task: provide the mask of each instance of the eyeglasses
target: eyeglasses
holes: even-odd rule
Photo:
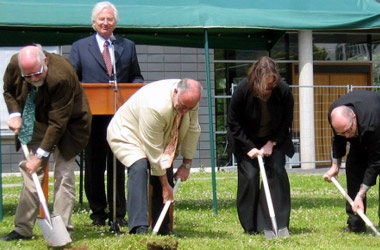
[[[40,71],[38,72],[33,73],[29,74],[20,73],[22,74],[20,75],[24,78],[28,78],[34,76],[38,76],[42,74],[44,70],[44,66],[42,63]]]
[[[354,123],[354,120],[352,120],[351,125],[346,131],[342,132],[338,132],[335,134],[342,136],[347,135],[345,134],[350,134],[352,132]]]

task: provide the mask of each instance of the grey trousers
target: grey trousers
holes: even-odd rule
[[[74,165],[75,157],[69,160],[65,160],[61,155],[57,147],[53,153],[54,159],[53,163],[54,173],[54,193],[53,214],[50,216],[60,215],[69,233],[74,231],[71,221],[71,217],[75,202],[75,184]],[[33,228],[39,212],[39,201],[34,183],[30,175],[20,166],[20,170],[24,180],[19,202],[17,207],[14,221],[15,227],[15,231],[24,236],[29,237],[33,236]],[[32,157],[36,149],[39,145],[46,130],[43,126],[35,126],[32,140],[28,145],[29,153]],[[48,158],[46,158],[37,170],[37,174],[40,181],[42,183],[44,179],[44,173],[48,162]]]

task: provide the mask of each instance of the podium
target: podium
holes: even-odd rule
[[[106,83],[81,83],[87,95],[92,115],[111,115],[115,113],[115,106],[116,110],[136,92],[140,88],[146,84],[144,83],[118,83],[118,90],[119,91],[115,92],[114,85]],[[116,106],[114,105],[116,101]]]

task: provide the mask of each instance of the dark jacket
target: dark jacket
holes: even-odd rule
[[[257,133],[260,126],[261,113],[260,100],[253,95],[248,85],[248,80],[246,77],[237,87],[235,90],[231,100],[228,112],[228,130],[227,135],[234,154],[237,159],[241,159],[241,157],[245,155],[252,149],[259,146],[256,145]],[[280,82],[277,87],[273,89],[272,93],[268,101],[268,109],[271,116],[273,128],[273,134],[269,136],[269,140],[277,142],[277,146],[282,152],[290,157],[294,154],[295,150],[291,139],[290,130],[293,119],[293,109],[294,103],[292,93],[290,87],[284,82]]]
[[[38,88],[38,93],[36,97],[36,108],[35,117],[36,121],[47,125],[47,130],[43,139],[39,147],[46,151],[51,152],[57,145],[64,159],[71,159],[81,152],[87,144],[89,138],[91,127],[91,114],[88,102],[87,97],[77,77],[76,73],[68,60],[62,56],[45,52],[48,62],[48,71],[43,85]],[[22,113],[31,84],[27,83],[22,77],[18,64],[17,54],[13,55],[4,75],[4,97],[9,113],[18,112]]]
[[[73,43],[69,59],[76,71],[80,81],[83,83],[108,83],[110,79],[107,73],[106,67],[96,39],[96,32],[94,35],[81,39]],[[127,39],[116,36],[116,41],[114,41],[116,63],[117,79],[118,83],[142,83],[144,80],[141,74],[138,62],[135,45],[133,42]]]
[[[364,176],[363,183],[369,186],[375,185],[377,176],[380,172],[380,94],[375,92],[364,90],[357,90],[349,93],[343,96],[331,105],[328,114],[329,121],[331,126],[331,113],[334,108],[344,105],[349,107],[356,113],[358,130],[357,137],[347,139],[343,136],[336,135],[335,130],[334,133],[332,148],[333,158],[342,158],[346,153],[347,142],[353,143],[367,151],[367,158],[362,160],[367,162],[367,168]]]

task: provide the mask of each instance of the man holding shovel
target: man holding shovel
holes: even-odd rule
[[[366,193],[369,188],[376,184],[376,179],[380,172],[380,94],[378,93],[365,90],[358,90],[344,95],[331,105],[328,114],[329,121],[334,133],[332,144],[332,164],[330,168],[324,175],[325,180],[331,182],[332,177],[337,178],[342,157],[346,156],[346,151],[347,143],[349,143],[349,151],[346,162],[346,174],[348,195],[355,201],[352,207],[348,202],[346,205],[346,212],[348,215],[347,226],[343,231],[359,233],[366,231],[365,222],[356,214],[358,209],[366,212]]]
[[[285,155],[291,157],[294,153],[294,147],[289,133],[293,118],[293,99],[291,91],[288,85],[280,79],[280,75],[274,62],[271,58],[264,56],[251,66],[245,79],[240,82],[233,94],[228,111],[228,130],[227,135],[238,164],[238,176],[237,209],[241,224],[246,234],[255,234],[261,232],[272,231],[275,227],[271,221],[269,207],[266,201],[265,189],[260,188],[260,173],[257,156],[263,156],[271,195],[279,229],[288,235],[288,230],[290,214],[290,189],[288,177],[285,168]],[[276,237],[279,232],[272,232]]]
[[[18,54],[14,55],[7,67],[4,77],[4,97],[10,116],[8,123],[10,129],[14,131],[17,145],[25,144],[29,151],[30,159],[21,164],[20,170],[24,180],[24,184],[15,216],[15,229],[2,239],[7,240],[30,239],[33,234],[33,229],[39,209],[39,201],[37,197],[36,188],[31,178],[32,173],[37,173],[39,180],[43,181],[45,169],[50,153],[54,153],[54,199],[53,214],[61,216],[68,232],[73,233],[71,218],[75,201],[75,187],[74,164],[75,158],[87,144],[90,133],[91,115],[86,94],[83,90],[75,72],[69,61],[61,56],[43,51],[40,45],[23,47]]]
[[[128,195],[127,203],[129,234],[147,234],[149,223],[148,217],[147,184],[149,170],[151,174],[150,183],[153,187],[152,200],[152,219],[154,228],[166,201],[173,201],[173,160],[179,151],[183,158],[183,162],[174,174],[174,178],[183,181],[188,179],[192,162],[196,149],[200,132],[200,126],[198,122],[198,104],[201,97],[202,88],[199,82],[192,79],[171,79],[158,81],[148,84],[137,91],[116,113],[109,124],[107,132],[107,139],[114,154],[128,169]],[[158,233],[162,235],[173,235],[174,233],[169,227],[169,218],[167,215]]]

